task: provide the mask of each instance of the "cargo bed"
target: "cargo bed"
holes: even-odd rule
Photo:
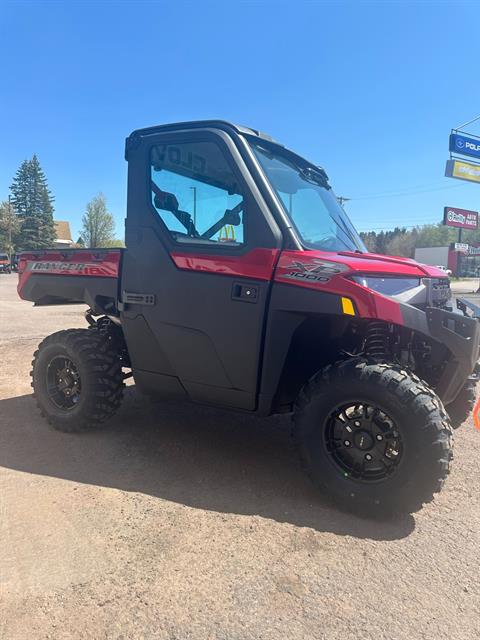
[[[33,251],[21,253],[19,260],[19,273],[18,294],[22,299],[32,301],[36,306],[67,304],[86,304],[96,312],[116,315],[118,311],[117,306],[120,272],[123,253],[124,249],[108,249],[70,249]]]

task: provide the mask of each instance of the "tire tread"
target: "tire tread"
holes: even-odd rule
[[[382,363],[364,358],[351,358],[327,366],[315,374],[304,386],[297,397],[293,414],[293,432],[303,466],[313,482],[321,488],[325,488],[316,478],[310,462],[310,456],[305,440],[312,427],[304,414],[315,396],[325,391],[325,386],[331,385],[335,379],[355,378],[383,387],[408,406],[407,410],[422,418],[422,439],[431,446],[431,455],[427,456],[425,462],[429,467],[422,475],[422,483],[409,492],[408,499],[394,508],[390,505],[387,511],[418,511],[425,504],[432,501],[434,495],[441,490],[450,471],[450,465],[453,458],[453,434],[448,415],[441,401],[432,389],[414,374],[395,364]],[[372,504],[372,513],[380,513],[385,505],[377,507]],[[350,509],[355,508],[350,497],[344,505]]]
[[[45,338],[39,345],[33,356],[31,375],[35,401],[41,414],[54,428],[65,431],[81,431],[93,429],[98,427],[116,413],[122,401],[124,388],[122,368],[120,360],[114,346],[108,336],[101,334],[94,329],[69,329],[57,332]],[[84,390],[88,395],[89,401],[85,411],[74,420],[65,421],[47,410],[41,394],[38,390],[35,381],[35,374],[39,359],[44,349],[53,345],[57,345],[76,354],[78,360],[82,361],[88,373],[88,381]]]

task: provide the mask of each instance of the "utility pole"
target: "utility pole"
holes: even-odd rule
[[[197,204],[197,187],[193,186],[189,187],[193,190],[193,223],[196,230],[196,224]]]
[[[8,195],[8,225],[9,247],[9,262],[11,266],[12,254],[12,218],[11,201],[11,197],[12,196]]]

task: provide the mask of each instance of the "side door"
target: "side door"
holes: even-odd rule
[[[177,396],[187,396],[196,401],[255,410],[264,333],[270,287],[281,241],[281,234],[246,167],[237,144],[225,131],[193,130],[174,133],[155,133],[143,136],[128,156],[129,168],[127,228],[127,246],[122,275],[123,323],[137,384],[154,393]]]

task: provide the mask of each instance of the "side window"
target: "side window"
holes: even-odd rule
[[[151,190],[152,204],[168,229],[174,240],[180,243],[210,244],[232,246],[238,246],[244,243],[244,234],[245,200],[236,178],[219,147],[214,142],[186,142],[182,143],[159,145],[152,148],[150,157],[151,171]]]

